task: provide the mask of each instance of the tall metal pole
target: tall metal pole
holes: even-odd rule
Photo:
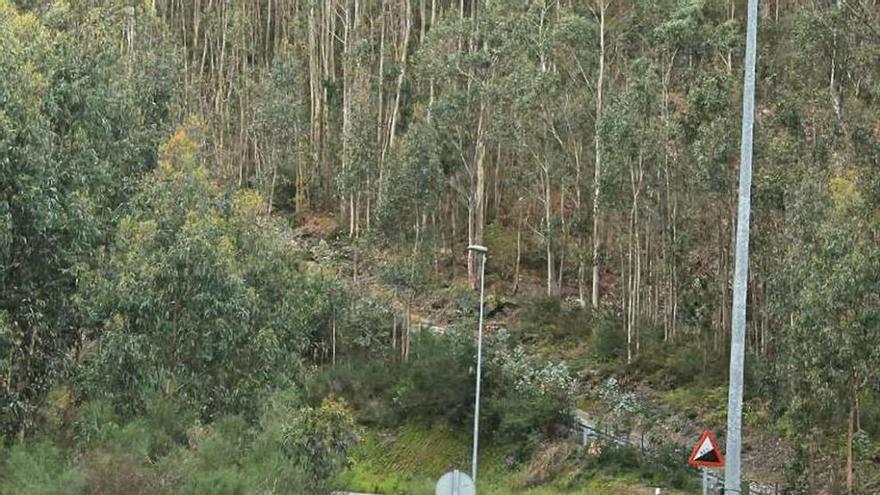
[[[476,486],[477,471],[479,424],[479,416],[481,372],[482,338],[483,332],[484,310],[484,293],[485,269],[487,253],[487,248],[478,245],[468,246],[468,250],[476,251],[481,253],[480,301],[478,332],[477,351],[476,386],[473,437],[472,467],[471,474],[471,478]]]
[[[732,312],[731,347],[729,375],[729,386],[725,493],[741,493],[742,406],[747,292],[749,256],[750,198],[752,175],[753,135],[755,107],[755,68],[756,64],[758,0],[749,0],[744,74],[740,174],[737,221],[734,284]]]

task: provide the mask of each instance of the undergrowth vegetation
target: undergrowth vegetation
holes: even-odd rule
[[[662,486],[687,492],[694,488],[690,472],[682,467],[675,454],[665,458],[647,458],[634,450],[598,446],[584,450],[567,441],[547,441],[539,443],[533,454],[522,462],[513,461],[515,455],[510,444],[490,440],[480,447],[479,474],[482,493],[497,495],[516,493],[531,495],[629,494],[650,493],[647,486]],[[337,483],[352,490],[393,495],[429,495],[434,493],[434,484],[439,473],[468,466],[470,458],[470,438],[466,433],[448,428],[431,428],[409,424],[391,434],[374,431],[366,435],[361,445],[354,451],[351,468],[338,477]]]
[[[365,424],[388,428],[407,423],[463,428],[472,421],[474,394],[474,358],[476,350],[469,329],[450,328],[443,335],[424,331],[414,335],[409,361],[400,363],[390,356],[385,359],[373,356],[322,369],[308,378],[306,388],[313,397],[337,393],[354,405],[358,420]],[[536,365],[521,346],[514,344],[506,331],[500,330],[486,338],[483,377],[483,432],[503,442],[523,447],[521,455],[529,455],[529,445],[544,438],[554,438],[562,434],[573,406],[574,382],[567,367],[561,362]]]
[[[347,405],[337,400],[326,400],[314,408],[305,404],[299,391],[292,389],[273,394],[260,403],[257,421],[252,422],[235,415],[221,417],[208,424],[201,423],[196,412],[183,409],[184,405],[157,398],[148,407],[149,412],[136,418],[118,416],[107,402],[90,402],[78,409],[70,427],[46,432],[41,440],[12,447],[0,456],[0,493],[36,495],[111,495],[124,493],[142,495],[180,494],[187,495],[232,495],[248,493],[321,493],[329,480],[347,464],[349,449],[355,445],[358,434]]]

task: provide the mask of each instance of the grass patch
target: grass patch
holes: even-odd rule
[[[712,424],[722,424],[726,421],[727,388],[723,386],[708,388],[697,386],[684,386],[663,393],[663,400],[691,419],[701,418]]]
[[[351,467],[335,479],[334,486],[339,489],[388,495],[433,495],[436,481],[443,472],[456,468],[469,473],[471,441],[469,433],[444,427],[431,428],[415,425],[406,425],[393,434],[371,431],[364,435],[362,443],[353,453]],[[513,493],[525,495],[653,495],[653,488],[645,484],[639,472],[597,473],[575,479],[564,474],[545,480],[541,485],[524,487],[522,481],[530,466],[526,464],[514,465],[509,450],[496,445],[487,440],[481,443],[479,470],[480,495],[509,495]],[[692,492],[670,490],[669,494],[679,495]]]

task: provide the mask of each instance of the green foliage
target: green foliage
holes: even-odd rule
[[[591,337],[593,351],[597,359],[607,362],[617,360],[624,356],[626,352],[626,336],[622,326],[622,322],[618,316],[606,311],[602,316],[594,319],[594,328]]]
[[[72,495],[85,494],[85,477],[81,471],[68,465],[63,452],[58,448],[50,444],[41,442],[28,445],[17,445],[9,449],[2,461],[0,473],[0,493],[31,495]]]
[[[187,440],[188,429],[197,421],[195,411],[187,410],[183,404],[177,403],[157,394],[148,398],[144,415],[140,418],[128,421],[117,415],[112,404],[105,401],[94,401],[85,403],[78,408],[77,416],[73,423],[73,430],[77,448],[83,451],[93,450],[103,452],[107,457],[116,454],[121,456],[133,455],[140,459],[150,458],[155,459],[166,455]]]
[[[72,7],[63,1],[46,8],[42,17],[18,11],[8,0],[0,1],[0,111],[0,280],[3,286],[0,305],[6,313],[5,340],[29,345],[6,348],[0,336],[6,380],[0,399],[0,430],[5,434],[35,426],[36,410],[44,394],[67,369],[69,352],[76,344],[80,333],[79,310],[75,297],[80,263],[88,261],[96,248],[109,240],[122,203],[133,190],[139,177],[155,165],[157,144],[167,127],[175,91],[176,69],[167,39],[163,37],[154,18],[136,13],[141,43],[124,53],[116,36],[125,21],[118,10],[85,4]]]
[[[421,332],[413,336],[410,360],[400,370],[400,378],[395,388],[393,401],[401,418],[405,418],[430,422],[436,418],[443,418],[454,424],[461,424],[472,412],[474,396],[475,357],[476,353],[475,344],[469,332],[459,331],[444,335],[438,335],[428,332]]]
[[[650,456],[631,447],[624,447],[601,445],[597,448],[591,449],[583,449],[576,458],[580,475],[578,479],[589,478],[599,474],[610,476],[634,475],[645,483],[651,486],[662,486],[679,489],[694,489],[696,484],[692,473],[681,460],[688,455],[679,449],[661,448]],[[591,451],[598,452],[598,454],[589,453]]]
[[[123,492],[138,495],[191,494],[271,494],[320,493],[327,481],[346,465],[348,451],[356,440],[356,428],[344,404],[329,399],[318,409],[304,407],[298,390],[289,389],[273,394],[259,404],[259,419],[252,424],[239,416],[224,416],[208,424],[201,423],[195,415],[182,413],[175,419],[168,415],[184,406],[163,400],[150,405],[141,417],[127,422],[115,413],[110,404],[96,402],[83,405],[76,421],[77,446],[67,451],[47,442],[33,442],[15,446],[0,454],[0,493],[116,495]],[[185,427],[184,437],[179,438],[173,434]]]
[[[355,423],[347,406],[344,402],[331,399],[326,399],[317,410],[310,407],[303,408],[284,429],[283,450],[286,456],[305,473],[306,486],[315,493],[322,493],[331,478],[348,463],[348,452],[358,439]]]
[[[670,490],[671,494],[692,493],[694,489],[693,474],[681,461],[688,453],[663,448],[665,457],[647,458],[629,449],[622,453],[612,449],[603,450],[602,461],[566,441],[541,442],[531,460],[520,464],[511,463],[510,448],[488,438],[481,444],[479,464],[480,493],[503,495],[518,493],[525,495],[615,495],[623,493],[641,493],[647,490],[644,486],[682,487],[682,492]],[[470,459],[470,438],[467,431],[453,430],[437,426],[428,429],[409,424],[391,433],[369,432],[354,453],[352,467],[338,478],[337,486],[351,491],[396,494],[433,494],[437,474],[456,467],[465,471]],[[628,458],[626,465],[634,468],[620,468],[623,458]],[[551,472],[557,475],[542,476]]]
[[[522,453],[531,451],[540,439],[557,437],[568,422],[573,402],[574,381],[564,363],[547,363],[542,366],[532,364],[523,347],[513,345],[509,340],[509,335],[503,330],[498,330],[491,341],[486,376],[488,382],[486,403],[487,421],[493,428],[496,438],[501,442],[520,446]]]
[[[453,427],[465,424],[471,418],[474,396],[474,344],[469,330],[451,329],[441,335],[423,331],[414,335],[409,361],[397,363],[395,356],[375,357],[343,363],[313,375],[307,384],[312,399],[337,393],[356,406],[357,416],[363,421],[388,427],[408,422],[437,424],[442,420]],[[490,432],[498,440],[522,448],[521,454],[529,452],[530,444],[539,439],[558,435],[566,421],[573,402],[573,380],[563,363],[534,364],[522,347],[514,344],[503,329],[485,341],[483,369],[484,432]]]
[[[75,439],[89,492],[148,491],[167,481],[193,493],[271,491],[256,479],[284,479],[285,489],[302,490],[302,476],[280,452],[280,431],[304,404],[286,405],[265,425],[260,399],[302,380],[302,359],[323,360],[332,344],[336,370],[314,372],[305,401],[314,406],[331,392],[351,398],[362,421],[393,424],[393,406],[428,423],[440,416],[456,424],[467,420],[473,379],[471,335],[415,344],[410,361],[400,364],[389,347],[393,305],[363,295],[365,285],[346,286],[345,241],[331,241],[316,262],[338,282],[303,274],[284,228],[264,216],[273,206],[294,207],[299,220],[339,211],[333,225],[358,224],[358,281],[385,281],[409,310],[450,269],[456,318],[473,319],[477,296],[454,279],[462,241],[488,223],[490,292],[520,269],[524,289],[540,270],[560,281],[559,297],[528,303],[516,335],[546,348],[566,339],[592,348],[580,358],[672,390],[669,398],[691,414],[717,421],[722,413],[695,398],[707,390],[715,401],[721,376],[704,372],[722,359],[729,320],[730,241],[734,226],[742,16],[723,0],[640,0],[597,10],[576,2],[473,1],[471,14],[451,8],[416,13],[409,4],[292,8],[289,2],[202,2],[180,9],[177,2],[0,0],[0,438],[7,444],[38,430],[62,443]],[[762,17],[751,284],[746,425],[772,424],[803,435],[794,470],[837,455],[851,409],[860,409],[857,457],[867,457],[880,432],[877,394],[880,174],[876,116],[880,92],[876,9],[867,1],[778,3]],[[490,432],[512,442],[550,434],[567,402],[561,367],[534,365],[515,349],[489,349],[486,371]],[[601,314],[588,314],[559,302],[588,284],[590,241],[599,241]],[[635,326],[638,355],[624,367],[625,326],[620,312]],[[163,148],[158,143],[191,112],[204,137],[177,132]],[[383,247],[383,268],[375,272],[366,245]],[[202,431],[204,450],[182,448]],[[485,191],[486,218],[478,218],[477,197]],[[231,184],[262,192],[233,194]],[[592,210],[592,185],[602,194]]]
[[[293,56],[291,48],[286,48],[275,57],[271,68],[256,88],[254,116],[254,130],[265,144],[265,165],[259,168],[254,178],[254,184],[264,195],[269,205],[292,206],[296,195],[305,192],[290,190],[302,184],[291,184],[291,178],[295,176],[297,168],[303,166],[303,162],[307,160],[303,148],[308,126],[306,115],[306,104],[299,89],[303,83],[300,61]]]
[[[808,438],[828,451],[837,453],[841,436],[846,437],[850,415],[854,413],[859,397],[865,393],[873,393],[880,376],[876,363],[880,360],[880,335],[876,330],[880,315],[880,302],[874,289],[880,282],[880,252],[877,241],[880,237],[874,212],[876,205],[867,206],[862,178],[856,170],[848,169],[829,174],[816,212],[822,216],[813,225],[801,225],[799,242],[793,247],[801,254],[792,261],[789,274],[798,285],[791,305],[792,323],[784,335],[782,356],[783,390],[788,401],[785,413],[795,426],[799,437]],[[854,443],[855,456],[859,459],[858,438],[847,438]]]
[[[135,495],[158,495],[163,493],[162,482],[155,471],[143,463],[143,458],[135,454],[125,452],[118,449],[108,450],[97,449],[86,454],[79,462],[86,474],[86,492],[90,495],[112,495],[120,493],[129,493]]]
[[[394,308],[387,301],[371,297],[353,289],[346,292],[344,288],[340,286],[341,300],[335,304],[338,330],[337,340],[341,342],[338,347],[349,356],[354,358],[360,355],[375,356],[380,356],[393,351],[388,349],[387,345],[392,339],[394,320],[396,313]],[[337,290],[335,287],[329,290]]]
[[[691,341],[691,343],[686,345],[678,345],[669,351],[666,357],[665,364],[665,373],[667,384],[670,388],[674,388],[684,386],[694,382],[698,382],[703,383],[707,380],[715,377],[705,371],[709,369],[707,353],[698,342]]]
[[[517,232],[497,222],[486,227],[484,242],[491,254],[491,268],[490,275],[494,274],[513,285],[516,271],[517,249]],[[520,254],[521,271],[524,267],[534,269],[541,269],[543,255],[541,246],[535,242],[535,237],[527,232],[520,232]],[[521,203],[515,208],[525,208]]]
[[[303,469],[308,466],[294,466],[286,454],[284,447],[284,435],[292,421],[298,417],[302,404],[298,391],[290,389],[274,393],[261,403],[259,424],[252,426],[238,416],[225,417],[209,425],[201,425],[197,423],[190,428],[187,442],[191,449],[181,449],[161,459],[158,466],[166,477],[175,480],[175,492],[188,494],[237,493],[260,493],[275,494],[298,493],[306,486]]]
[[[435,127],[419,123],[410,129],[394,156],[394,162],[385,178],[384,190],[386,191],[385,201],[380,205],[379,216],[379,226],[386,239],[406,239],[418,232],[421,214],[426,214],[429,208],[436,206],[442,177],[440,158],[442,142]],[[365,146],[361,145],[361,149],[370,149],[369,145]]]
[[[862,398],[860,404],[862,408],[862,415],[861,420],[862,426],[871,436],[871,437],[880,441],[880,390],[868,391]]]
[[[399,414],[395,410],[393,398],[398,383],[401,379],[401,370],[404,366],[390,356],[367,356],[348,359],[333,366],[322,368],[307,377],[304,386],[309,398],[308,403],[318,404],[324,397],[331,396],[344,397],[351,406],[359,424],[387,426],[392,426],[397,423]],[[420,345],[415,342],[417,353]]]
[[[726,405],[727,390],[726,386],[721,386],[710,388],[698,385],[691,385],[668,391],[664,395],[664,399],[678,410],[692,418],[701,418],[709,424],[721,425],[725,423],[727,414]],[[747,403],[744,414],[748,420],[749,410],[752,406]]]
[[[578,305],[564,307],[559,297],[549,297],[543,296],[530,300],[524,307],[517,330],[518,335],[524,342],[539,341],[557,341],[569,338],[577,340],[582,338],[590,330],[591,322],[588,311]]]
[[[148,178],[134,200],[131,212],[120,222],[119,232],[109,250],[100,255],[98,269],[84,277],[82,298],[98,331],[90,336],[96,348],[89,353],[80,378],[88,395],[106,397],[124,412],[143,411],[148,395],[159,392],[180,396],[207,419],[218,413],[253,412],[255,403],[267,387],[286,385],[298,374],[298,356],[304,351],[328,314],[325,297],[318,292],[320,286],[298,270],[298,261],[279,233],[280,227],[260,216],[261,198],[254,193],[227,194],[208,180],[204,169],[195,164],[195,142],[186,131],[178,131],[165,147],[161,168]]]
[[[433,274],[429,256],[425,253],[416,252],[408,256],[390,260],[382,265],[380,274],[382,282],[392,287],[399,293],[402,299],[409,300],[426,291],[430,286]]]

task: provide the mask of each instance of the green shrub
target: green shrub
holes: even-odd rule
[[[8,452],[0,470],[0,493],[22,495],[75,495],[85,493],[85,477],[81,470],[69,466],[62,451],[49,443],[40,442],[34,444],[13,446]]]
[[[620,359],[625,356],[626,348],[626,337],[623,331],[622,322],[616,317],[609,313],[606,313],[601,316],[593,320],[594,324],[594,330],[592,334],[592,344],[593,352],[597,359],[608,362]]]
[[[359,435],[350,411],[344,402],[332,399],[325,399],[319,408],[306,407],[301,409],[283,429],[282,452],[303,475],[303,480],[312,493],[322,493],[329,481],[348,465],[348,453],[357,443]]]
[[[874,438],[880,441],[880,393],[874,392],[869,392],[864,394],[861,403],[861,426],[866,431]]]
[[[491,263],[493,272],[498,272],[503,279],[513,282],[513,278],[516,270],[517,246],[517,234],[515,230],[503,228],[500,224],[494,223],[486,227],[484,241],[491,254]],[[545,257],[541,244],[532,236],[524,232],[520,239],[520,253],[521,271],[525,268],[542,270]]]
[[[543,439],[556,437],[562,425],[567,422],[573,403],[572,397],[574,382],[565,363],[549,363],[539,366],[531,363],[522,346],[512,347],[507,334],[504,330],[499,330],[490,341],[486,370],[486,421],[489,428],[500,442],[518,446],[520,456],[526,456]]]
[[[196,139],[188,132],[180,129],[162,148],[161,166],[143,180],[106,248],[95,257],[94,270],[83,271],[79,294],[89,329],[87,337],[97,343],[83,354],[83,365],[78,371],[80,389],[86,397],[107,399],[125,414],[142,414],[151,395],[171,389],[206,421],[229,414],[252,415],[266,390],[286,386],[301,371],[300,360],[312,343],[321,340],[331,314],[325,282],[301,270],[299,260],[276,222],[261,215],[266,201],[253,191],[222,189],[210,180],[208,171],[198,164]]]
[[[74,423],[74,437],[80,450],[84,451],[98,447],[121,453],[131,453],[142,457],[155,459],[168,453],[177,446],[185,443],[187,439],[187,431],[196,421],[196,412],[186,409],[182,404],[154,393],[146,402],[146,413],[142,416],[126,422],[124,418],[116,413],[115,407],[111,403],[104,401],[93,401],[85,403],[79,410]]]
[[[640,346],[638,354],[635,354],[632,362],[627,368],[628,372],[648,380],[651,385],[655,385],[663,380],[662,378],[665,373],[664,367],[665,363],[664,358],[669,351],[669,343],[663,341],[662,328],[657,328],[652,325],[642,322],[639,336]]]
[[[152,429],[163,434],[165,447],[169,448],[174,444],[184,444],[187,439],[187,432],[199,420],[197,411],[188,407],[183,401],[160,394],[155,394],[147,399],[145,410],[145,418]],[[167,450],[155,453],[166,453]],[[155,448],[162,448],[158,444]]]
[[[671,346],[667,346],[667,352],[664,364],[665,385],[670,388],[677,388],[693,383],[708,387],[716,385],[726,380],[726,366],[721,366],[723,357],[706,349],[704,345],[697,338],[684,341],[680,341]],[[722,373],[707,373],[708,369],[722,369]]]
[[[540,296],[527,302],[523,310],[521,322],[517,328],[523,340],[551,340],[556,341],[568,338],[580,339],[588,335],[591,325],[589,312],[578,305],[570,307],[564,306],[559,297]]]
[[[471,412],[474,396],[474,379],[473,375],[475,350],[474,343],[469,334],[465,332],[457,333],[453,331],[445,335],[436,335],[430,332],[421,332],[413,336],[413,340],[409,360],[401,369],[400,380],[395,388],[394,401],[401,419],[431,421],[441,418],[453,424],[461,424]]]
[[[242,418],[234,416],[222,418],[211,425],[210,432],[198,445],[198,464],[205,470],[209,470],[219,466],[234,464],[238,464],[242,456],[246,455],[252,437],[247,424]]]
[[[318,405],[324,397],[331,396],[343,397],[348,403],[352,405],[359,423],[371,425],[391,426],[395,418],[391,399],[398,381],[400,365],[396,357],[365,356],[338,363],[336,366],[322,368],[308,377],[304,386],[309,404]]]
[[[679,445],[672,443],[657,443],[648,460],[642,466],[642,477],[655,485],[666,486],[678,489],[694,488],[695,482],[692,470],[681,460],[687,458],[689,452]]]
[[[156,474],[145,464],[143,459],[130,454],[98,449],[87,454],[81,461],[86,472],[87,491],[88,495],[115,495],[119,494],[134,495],[158,495],[164,493]]]
[[[117,414],[113,405],[106,401],[97,400],[84,403],[79,409],[74,424],[74,439],[80,449],[87,449],[107,440],[111,436],[113,431],[119,429],[121,420]]]
[[[179,490],[179,495],[244,495],[249,493],[247,480],[242,477],[240,471],[234,467],[219,467],[208,471],[198,472],[184,483]]]
[[[535,444],[543,437],[550,437],[555,436],[556,428],[567,420],[567,404],[561,398],[549,396],[536,392],[511,391],[494,394],[486,400],[486,417],[493,420],[494,439],[503,444],[519,444],[524,447],[519,454],[527,454]]]
[[[494,270],[500,274],[503,279],[507,280],[511,280],[515,271],[516,249],[516,233],[508,229],[503,229],[497,222],[486,226],[484,237],[484,242],[488,248],[493,254],[492,258]]]
[[[641,463],[640,453],[637,449],[630,447],[610,447],[602,450],[598,458],[598,464],[606,473],[618,473],[620,472],[634,470],[640,467]]]
[[[452,302],[456,316],[463,318],[477,318],[479,314],[479,293],[466,286],[460,285],[453,285],[448,288],[449,298]]]

